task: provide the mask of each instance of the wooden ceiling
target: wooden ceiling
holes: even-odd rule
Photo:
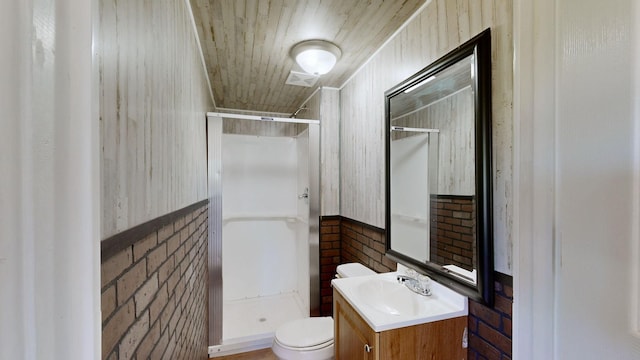
[[[339,87],[426,1],[424,0],[190,0],[194,15],[217,108],[286,113],[293,113],[313,92],[319,86]],[[291,47],[302,40],[319,39],[331,41],[341,48],[342,56],[332,71],[321,77],[314,87],[303,87],[285,84],[291,70],[302,71],[289,55]]]

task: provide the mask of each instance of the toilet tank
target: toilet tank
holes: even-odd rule
[[[377,273],[371,269],[370,269],[359,263],[348,263],[342,264],[337,266],[336,271],[336,277],[339,278],[353,277],[360,276],[374,275]]]

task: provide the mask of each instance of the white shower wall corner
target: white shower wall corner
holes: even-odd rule
[[[416,202],[415,198],[424,199],[430,199],[429,167],[423,165],[429,163],[429,133],[425,133],[396,139],[391,142],[392,151],[391,166],[392,179],[391,186],[391,194],[392,238],[404,240],[400,242],[394,242],[393,247],[395,251],[414,254],[420,259],[429,260],[430,250],[427,242],[420,240],[430,238],[430,201]],[[421,241],[415,241],[410,239],[417,239]]]
[[[296,137],[268,137],[247,135],[223,134],[222,141],[223,226],[222,230],[223,298],[225,303],[288,294],[293,294],[302,314],[309,314],[308,209],[305,198],[297,198],[308,186],[308,131]]]
[[[210,297],[210,340],[209,355],[215,357],[271,346],[276,328],[292,320],[308,317],[319,305],[320,296],[319,289],[318,229],[319,211],[319,120],[314,120],[264,117],[223,113],[208,113],[209,128],[209,192],[211,199],[209,253]]]
[[[296,238],[297,250],[296,258],[297,262],[297,289],[302,307],[306,315],[310,313],[310,288],[309,237],[309,219],[310,213],[309,198],[299,198],[303,194],[309,194],[310,182],[310,173],[309,169],[310,163],[309,129],[307,128],[296,137],[297,157],[297,190],[296,199],[298,222]]]

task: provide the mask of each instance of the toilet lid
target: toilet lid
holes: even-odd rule
[[[275,335],[276,339],[282,344],[289,347],[302,348],[315,346],[326,343],[333,340],[333,319],[330,317],[311,317],[292,321],[278,328]]]

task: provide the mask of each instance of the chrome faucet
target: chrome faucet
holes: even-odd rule
[[[398,274],[397,279],[398,283],[403,284],[409,289],[414,292],[420,295],[427,296],[431,296],[431,291],[429,285],[430,279],[425,275],[417,274],[416,278],[406,275]]]

